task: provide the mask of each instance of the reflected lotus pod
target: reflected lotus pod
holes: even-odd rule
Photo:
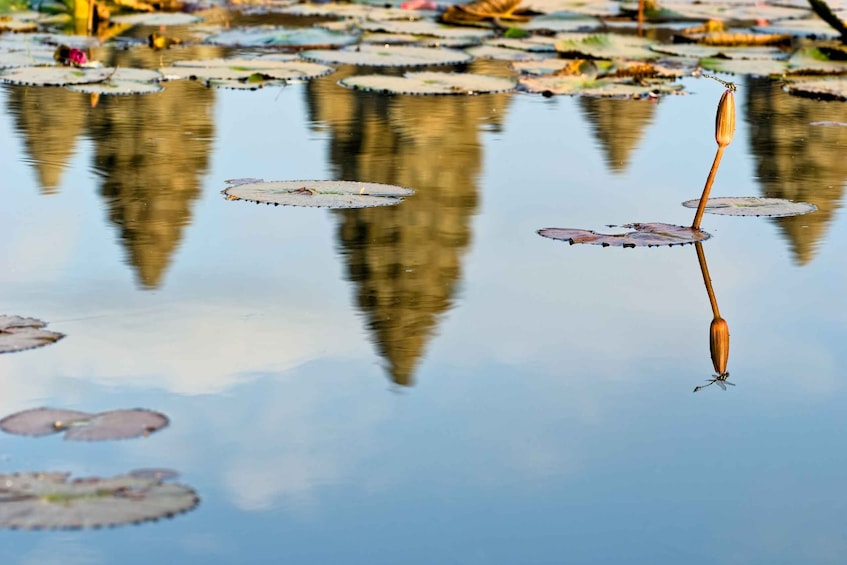
[[[56,66],[51,67],[45,66],[31,66],[5,69],[0,72],[0,81],[23,85],[46,86],[62,86],[73,84],[95,83],[105,81],[115,72],[115,68],[87,68]]]
[[[301,52],[301,56],[306,59],[328,64],[348,64],[366,66],[391,67],[406,67],[444,65],[451,65],[469,62],[473,57],[469,54],[458,50],[439,48],[441,49],[409,46],[390,46],[368,45],[363,44],[352,48],[346,48],[338,50],[313,50]]]
[[[816,211],[818,207],[813,204],[802,202],[795,202],[785,199],[753,197],[723,197],[708,199],[705,209],[706,213],[737,216],[754,216],[785,217],[801,215]],[[697,208],[699,204],[699,199],[685,201],[681,204],[688,208]]]
[[[660,223],[634,223],[621,226],[608,226],[625,228],[633,231],[621,234],[601,234],[590,230],[559,228],[547,228],[537,231],[540,236],[568,242],[572,244],[590,244],[628,248],[682,245],[706,240],[712,237],[707,232],[689,227]]]
[[[711,322],[710,329],[710,354],[716,374],[720,376],[725,374],[728,359],[730,342],[730,336],[727,323],[723,318],[717,317]]]
[[[47,325],[43,321],[33,318],[25,318],[18,316],[1,315],[0,320],[0,354],[22,351],[39,347],[53,343],[63,338],[64,334],[43,329]]]
[[[27,472],[0,475],[0,527],[16,529],[71,529],[94,528],[152,521],[186,512],[196,507],[200,499],[194,490],[184,485],[164,482],[153,478],[134,476],[130,474],[106,478],[90,477],[68,480],[70,474],[54,472],[46,473]]]
[[[291,206],[337,208],[363,208],[396,205],[403,201],[402,197],[414,194],[413,190],[397,186],[378,183],[369,183],[350,181],[308,180],[304,181],[266,181],[239,183],[225,189],[221,192],[230,200],[246,200],[251,202]]]
[[[65,440],[88,441],[97,441],[125,439],[148,435],[166,426],[169,422],[167,417],[160,413],[143,409],[118,410],[94,414],[76,411],[47,408],[37,408],[12,414],[0,420],[0,429],[8,433],[29,436],[41,436],[63,432]]]
[[[429,95],[471,95],[506,92],[514,90],[516,83],[513,79],[468,73],[418,72],[410,72],[401,77],[382,75],[354,75],[340,80],[339,84],[351,89],[388,94]]]

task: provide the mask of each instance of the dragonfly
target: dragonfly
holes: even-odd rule
[[[723,85],[727,89],[734,92],[737,91],[737,85],[733,82],[724,81],[716,76],[703,73],[701,76],[715,80]]]
[[[721,374],[714,374],[712,379],[708,379],[707,384],[695,387],[694,392],[696,392],[713,384],[717,384],[722,390],[727,390],[726,385],[735,386],[735,384],[728,381],[730,375],[729,371]]]

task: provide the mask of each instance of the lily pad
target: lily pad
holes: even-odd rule
[[[417,72],[410,72],[401,77],[381,75],[357,75],[342,79],[339,84],[348,88],[386,94],[435,95],[472,95],[513,91],[517,85],[514,79],[467,73]]]
[[[788,92],[795,95],[800,95],[815,98],[834,100],[847,100],[847,78],[824,78],[820,79],[790,81],[786,83],[785,87]]]
[[[707,202],[704,212],[713,214],[739,216],[753,216],[786,217],[806,214],[817,210],[817,205],[803,202],[796,202],[784,199],[752,197],[722,197],[720,198],[710,198]],[[683,206],[690,208],[697,208],[699,204],[699,198],[683,202]]]
[[[168,418],[160,413],[143,409],[118,410],[94,414],[69,410],[46,408],[37,408],[12,414],[0,420],[0,429],[11,434],[30,436],[41,436],[64,432],[64,439],[80,441],[97,441],[126,439],[148,435],[168,425]]]
[[[472,60],[472,56],[465,52],[449,49],[406,46],[393,46],[361,45],[354,48],[349,47],[339,50],[313,50],[301,52],[301,56],[306,59],[328,64],[348,64],[366,66],[391,67],[408,67],[461,64]]]
[[[771,60],[786,59],[788,56],[784,51],[777,47],[734,47],[691,44],[662,44],[650,46],[651,50],[668,55],[698,59],[712,57],[727,59],[738,59]]]
[[[228,200],[244,200],[259,203],[290,206],[336,208],[361,208],[396,205],[403,201],[403,197],[414,194],[413,190],[397,186],[375,183],[348,181],[313,180],[303,181],[258,181],[252,182],[230,181],[233,185],[221,191]]]
[[[622,234],[603,234],[588,230],[559,228],[546,228],[538,231],[539,235],[549,238],[568,242],[572,244],[591,244],[626,248],[682,245],[706,240],[711,236],[707,232],[689,227],[660,223],[634,223],[624,225],[619,227],[633,230]]]
[[[592,97],[641,98],[653,98],[670,94],[680,94],[685,92],[682,84],[661,79],[650,79],[636,80],[625,78],[608,78],[594,79],[590,77],[574,76],[543,75],[541,76],[523,76],[519,78],[520,87],[530,92],[542,93],[546,96],[559,94]]]
[[[326,2],[328,3],[300,3],[278,10],[279,13],[302,16],[318,16],[372,21],[391,20],[407,20],[415,16],[414,12],[405,9],[382,7],[358,3]]]
[[[62,86],[76,84],[94,83],[104,81],[114,72],[114,68],[83,68],[59,66],[30,66],[4,69],[0,71],[0,81],[16,84],[42,86]]]
[[[266,80],[308,80],[329,74],[335,70],[328,66],[296,59],[290,60],[275,60],[264,58],[246,59],[220,59],[177,61],[170,67],[165,67],[159,70],[167,80],[175,79],[224,80],[231,80],[248,79],[257,73],[263,75]]]
[[[43,329],[47,325],[43,321],[32,318],[24,318],[19,316],[1,315],[0,320],[0,353],[8,353],[22,351],[39,347],[53,343],[63,338],[64,334]]]
[[[362,22],[359,27],[366,31],[377,31],[431,36],[440,38],[461,39],[473,44],[494,36],[494,32],[487,29],[451,26],[440,24],[427,20],[402,21],[396,20]]]
[[[160,72],[144,69],[119,67],[107,80],[100,82],[66,86],[70,90],[91,94],[120,95],[146,94],[160,92],[164,88],[157,82],[163,78]]]
[[[110,22],[118,24],[124,24],[142,26],[155,26],[153,27],[166,26],[189,25],[202,21],[201,17],[179,12],[151,12],[149,13],[143,13],[115,16],[110,18]]]
[[[629,59],[658,59],[660,55],[649,47],[657,42],[648,39],[632,36],[605,34],[562,34],[555,45],[556,50],[565,57],[583,57],[599,59],[624,58]]]
[[[787,61],[779,60],[755,59],[731,59],[715,57],[709,57],[700,60],[699,63],[702,68],[708,70],[739,75],[762,76],[771,76],[784,74],[788,69],[788,65]]]
[[[830,59],[824,52],[817,48],[813,47],[797,50],[788,60],[789,72],[793,74],[847,74],[847,60]]]
[[[491,45],[478,45],[480,46],[470,47],[466,51],[477,59],[490,59],[508,61],[535,61],[542,60],[549,57],[547,55],[540,53]]]
[[[15,529],[71,529],[94,528],[152,521],[186,512],[196,507],[200,499],[196,492],[187,486],[144,476],[122,475],[109,478],[89,477],[69,480],[69,473],[45,473],[27,472],[0,475],[0,527]]]
[[[207,38],[205,42],[210,44],[235,47],[281,47],[302,48],[325,47],[340,47],[355,43],[358,39],[357,35],[329,30],[317,27],[300,28],[272,26],[254,26],[250,27],[235,28]]]

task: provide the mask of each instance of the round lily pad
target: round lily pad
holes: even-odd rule
[[[98,82],[106,80],[113,72],[114,68],[83,68],[59,66],[48,67],[44,66],[32,66],[3,69],[0,73],[0,81],[16,84],[42,86],[63,86],[73,84],[81,84]]]
[[[561,34],[555,45],[556,50],[566,56],[577,56],[600,59],[622,58],[631,59],[659,59],[659,54],[649,48],[655,41],[635,36],[604,34]]]
[[[226,188],[222,192],[228,200],[246,200],[251,202],[291,206],[337,208],[360,208],[395,205],[402,202],[404,196],[413,195],[414,191],[410,189],[391,185],[350,181],[307,180],[305,181],[263,181],[245,182]]]
[[[126,15],[119,15],[110,18],[110,22],[114,23],[143,26],[167,26],[188,25],[203,21],[200,17],[180,12],[151,12],[149,13],[141,13]]]
[[[710,198],[707,202],[704,212],[713,214],[739,216],[754,216],[785,217],[805,214],[818,210],[814,204],[802,202],[794,202],[786,199],[749,197],[722,197],[720,198]],[[699,199],[684,201],[683,206],[690,208],[697,208],[699,204]]]
[[[316,3],[300,3],[280,9],[278,13],[283,13],[301,16],[317,16],[375,21],[386,20],[407,20],[416,15],[412,12],[404,9],[387,7],[380,7],[359,3],[342,3],[338,2]]]
[[[151,521],[183,513],[196,507],[200,499],[196,492],[187,486],[144,476],[122,475],[109,478],[88,477],[70,480],[68,473],[55,473],[26,472],[0,475],[0,527],[15,529],[70,529],[95,528]]]
[[[248,79],[254,75],[260,75],[265,80],[308,80],[329,74],[335,70],[328,66],[296,59],[290,60],[275,60],[263,58],[249,59],[218,59],[181,61],[175,62],[173,66],[159,69],[166,79],[183,79],[188,78],[204,80],[231,80]]]
[[[119,410],[93,414],[78,411],[46,408],[37,408],[16,413],[0,420],[0,429],[12,434],[30,436],[41,436],[63,432],[65,440],[88,441],[97,441],[126,439],[135,437],[146,436],[168,425],[168,418],[160,413],[143,409]]]
[[[39,347],[53,343],[63,338],[64,334],[43,329],[47,325],[43,321],[32,318],[24,318],[19,316],[1,315],[0,320],[0,353],[8,353],[22,351]]]
[[[313,50],[301,52],[303,58],[329,64],[348,64],[366,66],[393,67],[409,67],[459,64],[469,62],[473,57],[467,53],[453,49],[404,46],[361,45],[354,48],[350,47],[339,50]]]
[[[360,24],[361,29],[368,31],[377,31],[432,36],[441,38],[462,39],[470,43],[475,43],[494,36],[494,30],[478,28],[449,26],[426,20],[403,21],[397,20],[385,20],[381,21],[367,21]]]
[[[763,76],[782,75],[788,68],[788,61],[780,60],[754,59],[730,59],[719,57],[708,57],[700,60],[699,63],[702,68],[713,71],[740,75]]]
[[[628,248],[682,245],[706,240],[711,236],[707,232],[689,227],[660,223],[635,223],[618,226],[632,231],[621,234],[603,234],[588,230],[560,228],[546,228],[538,231],[539,235],[549,238],[568,242],[572,244],[590,244]]]
[[[4,417],[0,422],[0,429],[11,434],[36,437],[54,434],[73,422],[82,421],[90,418],[91,414],[81,411],[45,408],[37,408],[20,412]]]
[[[785,84],[786,90],[791,94],[807,96],[817,98],[839,100],[847,100],[847,78],[825,78],[821,79],[790,81]]]
[[[342,85],[351,89],[377,92],[388,94],[434,95],[473,95],[487,93],[505,92],[514,90],[516,83],[513,79],[468,73],[410,72],[401,77],[381,75],[359,75],[348,77],[338,82]]]
[[[490,59],[510,61],[536,61],[546,59],[547,55],[540,53],[491,45],[481,45],[468,48],[466,51],[477,59]]]
[[[649,49],[663,54],[691,58],[719,57],[725,59],[781,60],[787,58],[787,54],[777,47],[763,47],[751,46],[737,47],[706,45],[689,43],[685,44],[674,43],[676,44],[667,44],[651,45]]]
[[[564,94],[590,97],[645,98],[651,98],[671,94],[680,94],[685,92],[682,84],[662,79],[647,79],[639,80],[611,78],[595,79],[591,77],[575,76],[541,75],[543,76],[523,76],[518,79],[522,88],[528,91],[549,95]]]
[[[23,67],[44,65],[55,66],[54,49],[48,50],[40,48],[36,50],[0,51],[0,68]]]
[[[255,26],[251,27],[235,28],[209,37],[204,41],[211,44],[236,47],[288,47],[297,48],[320,47],[338,47],[352,44],[358,40],[358,36],[317,27],[293,28],[274,26]]]
[[[146,69],[118,67],[108,79],[101,82],[66,86],[70,90],[91,94],[120,95],[144,94],[160,92],[164,88],[157,82],[163,77],[160,72]]]

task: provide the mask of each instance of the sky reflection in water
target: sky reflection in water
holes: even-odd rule
[[[728,368],[737,387],[690,392],[712,374],[707,338],[711,312],[694,248],[619,250],[555,243],[535,235],[543,227],[597,228],[634,221],[690,222],[693,213],[678,203],[700,194],[714,152],[713,115],[721,88],[709,80],[689,83],[695,94],[652,103],[499,95],[461,99],[368,96],[335,87],[335,75],[308,84],[249,93],[204,90],[200,85],[172,83],[160,96],[105,99],[92,110],[86,97],[58,89],[1,89],[5,199],[0,215],[6,242],[0,258],[3,312],[41,317],[69,337],[43,350],[0,357],[1,413],[45,405],[96,411],[140,405],[169,414],[172,426],[145,440],[93,445],[0,435],[0,471],[67,470],[83,476],[116,474],[138,467],[172,467],[203,496],[199,509],[166,522],[94,532],[44,533],[0,532],[3,563],[195,562],[200,563],[469,563],[652,562],[835,563],[847,549],[841,532],[844,410],[844,225],[841,212],[846,128],[809,126],[814,121],[847,121],[847,105],[792,98],[764,80],[739,83],[739,128],[717,175],[714,196],[762,195],[812,201],[821,212],[782,220],[705,216],[702,227],[715,236],[704,247],[716,294],[733,336]],[[419,193],[396,208],[332,212],[225,202],[219,193],[225,179],[246,176],[273,179],[345,178],[407,185]]]

